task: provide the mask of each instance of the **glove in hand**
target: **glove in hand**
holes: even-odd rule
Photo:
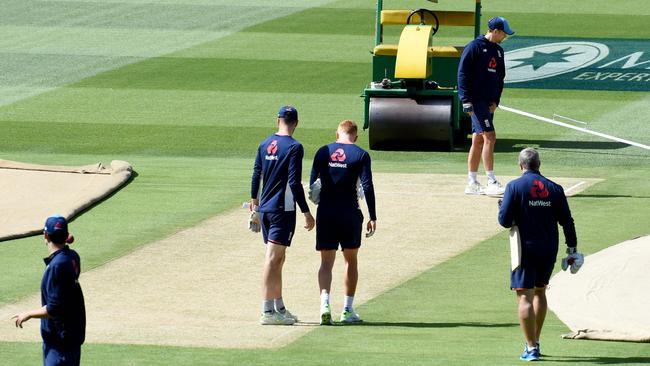
[[[260,215],[258,211],[252,211],[250,216],[249,223],[249,230],[254,233],[259,233],[261,230]]]
[[[569,267],[572,274],[576,274],[584,263],[584,257],[582,253],[577,252],[577,248],[567,248],[567,257],[563,258],[561,264],[563,270],[567,270]]]

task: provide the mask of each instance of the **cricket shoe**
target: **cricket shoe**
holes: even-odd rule
[[[343,323],[350,324],[363,322],[359,315],[352,310],[348,310],[346,309],[341,313],[340,320]]]
[[[260,324],[265,325],[292,325],[295,323],[295,319],[292,317],[288,317],[281,313],[275,311],[271,313],[266,312],[261,315],[260,320]]]
[[[505,187],[502,184],[495,180],[491,181],[489,181],[483,192],[487,195],[494,196],[503,196],[505,191]]]
[[[298,317],[294,314],[292,314],[289,310],[285,308],[285,310],[281,312],[279,312],[287,318],[293,318],[295,323],[299,322],[299,321]]]
[[[484,192],[484,188],[477,182],[472,182],[474,183],[469,183],[466,187],[464,192],[468,195],[480,195],[485,194]]]
[[[534,348],[530,349],[525,344],[524,350],[520,357],[520,360],[525,361],[538,361],[540,358],[540,352],[538,348]]]
[[[320,316],[320,325],[333,325],[331,313],[331,308],[330,304],[324,304],[326,305],[321,305]]]

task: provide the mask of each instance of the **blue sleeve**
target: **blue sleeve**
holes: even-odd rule
[[[66,290],[75,280],[73,269],[69,266],[62,264],[58,264],[53,266],[46,282],[46,294],[45,303],[48,315],[52,318],[59,318],[64,312],[66,304],[66,300],[69,296]]]
[[[498,82],[498,90],[497,97],[495,102],[498,106],[500,103],[500,98],[502,94],[504,86],[504,80],[506,75],[505,68],[505,57],[504,52],[502,48],[499,48],[501,55],[504,55],[504,61],[503,63],[499,63],[497,72],[498,72],[499,77]]]
[[[458,95],[462,103],[471,102],[473,99],[471,92],[472,88],[471,81],[474,66],[475,50],[474,42],[470,42],[464,49],[459,63],[458,72]]]
[[[365,153],[363,158],[363,162],[360,175],[360,179],[364,192],[365,199],[367,204],[370,220],[377,221],[376,212],[376,203],[375,198],[374,187],[372,179],[371,164],[371,159],[369,154]]]
[[[324,149],[325,150],[327,150],[327,146],[323,146],[322,148],[318,150],[314,157],[310,179],[309,184],[310,186],[319,178],[321,174],[320,169],[322,162],[321,162]]]
[[[513,224],[515,207],[514,206],[516,203],[514,199],[514,191],[513,184],[508,184],[506,187],[500,208],[499,207],[498,220],[500,225],[506,228],[510,228]]]
[[[253,171],[251,186],[251,198],[255,199],[259,198],[260,185],[262,168],[262,162],[260,152],[259,147],[254,164]]]
[[[309,212],[309,207],[306,201],[303,187],[301,182],[302,176],[302,162],[304,155],[304,151],[302,145],[298,144],[292,148],[291,155],[289,159],[288,174],[288,184],[298,205],[303,213]]]
[[[567,246],[570,247],[577,247],[577,237],[575,229],[574,221],[571,214],[566,197],[562,188],[560,187],[558,202],[555,206],[556,208],[556,216],[559,222],[563,229],[564,234]]]

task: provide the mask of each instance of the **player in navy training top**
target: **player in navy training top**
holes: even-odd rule
[[[358,184],[362,186],[370,217],[366,227],[369,236],[373,234],[376,228],[376,216],[375,199],[371,169],[371,160],[369,154],[355,144],[357,137],[357,126],[353,121],[345,120],[339,124],[336,134],[337,141],[319,149],[314,158],[310,182],[311,188],[318,178],[321,184],[316,221],[317,240],[316,248],[321,254],[321,265],[319,271],[319,284],[321,292],[321,324],[331,325],[331,311],[329,299],[332,277],[332,270],[336,256],[336,250],[341,246],[346,265],[345,280],[345,305],[340,321],[349,323],[362,321],[353,309],[353,301],[358,280],[357,255],[361,242],[363,219],[358,200]]]
[[[508,183],[499,210],[498,220],[501,225],[507,228],[518,225],[521,242],[521,264],[516,270],[511,272],[511,288],[517,292],[519,317],[521,327],[524,331],[527,345],[522,358],[539,358],[539,340],[547,308],[545,291],[554,268],[558,250],[558,223],[562,225],[569,253],[575,252],[577,242],[574,222],[562,187],[541,175],[539,171],[540,163],[538,152],[530,147],[520,151],[519,160],[522,176]]]
[[[41,318],[41,334],[43,341],[44,366],[64,365],[68,366],[79,365],[81,347],[85,339],[85,327],[86,323],[84,297],[78,281],[80,273],[80,257],[75,251],[70,249],[66,243],[72,243],[73,237],[69,234],[67,220],[62,215],[52,215],[46,220],[44,231],[44,237],[50,255],[44,259],[46,266],[41,285],[41,293],[42,307],[14,315],[16,326],[22,328],[23,323],[32,318]]]
[[[297,318],[287,311],[282,300],[282,269],[285,258],[286,248],[290,246],[296,223],[296,202],[305,217],[305,229],[310,230],[314,228],[315,221],[309,210],[301,181],[304,151],[302,145],[292,137],[298,123],[298,112],[293,106],[285,106],[280,109],[277,120],[278,132],[268,137],[259,146],[253,169],[250,206],[252,210],[259,210],[264,243],[266,244],[266,255],[263,273],[263,312],[260,320],[261,324],[275,324],[290,325],[296,322]],[[260,180],[264,181],[260,194]]]
[[[476,38],[465,46],[459,63],[458,74],[458,94],[463,104],[463,111],[471,115],[472,125],[472,143],[468,156],[468,185],[465,190],[465,194],[491,194],[498,195],[503,194],[503,188],[494,175],[493,167],[496,138],[493,122],[494,112],[499,104],[504,84],[505,70],[504,52],[499,44],[509,35],[515,34],[503,17],[494,17],[488,23],[489,32]],[[484,189],[478,181],[477,174],[481,156],[487,176],[487,185]]]

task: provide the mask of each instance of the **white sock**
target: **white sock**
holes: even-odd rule
[[[272,313],[274,310],[274,300],[263,300],[262,309],[264,313]]]
[[[275,306],[275,310],[281,313],[284,313],[286,310],[282,297],[278,298],[273,300]]]
[[[329,305],[330,301],[329,297],[329,293],[326,291],[322,291],[320,295],[321,305],[322,306]]]
[[[492,170],[490,171],[486,171],[487,179],[488,177],[488,182],[493,182],[497,180],[494,174],[494,171]]]
[[[344,309],[348,311],[353,311],[353,306],[354,296],[345,296],[344,304]]]
[[[476,183],[478,182],[477,177],[477,172],[468,172],[468,183],[471,184]]]

